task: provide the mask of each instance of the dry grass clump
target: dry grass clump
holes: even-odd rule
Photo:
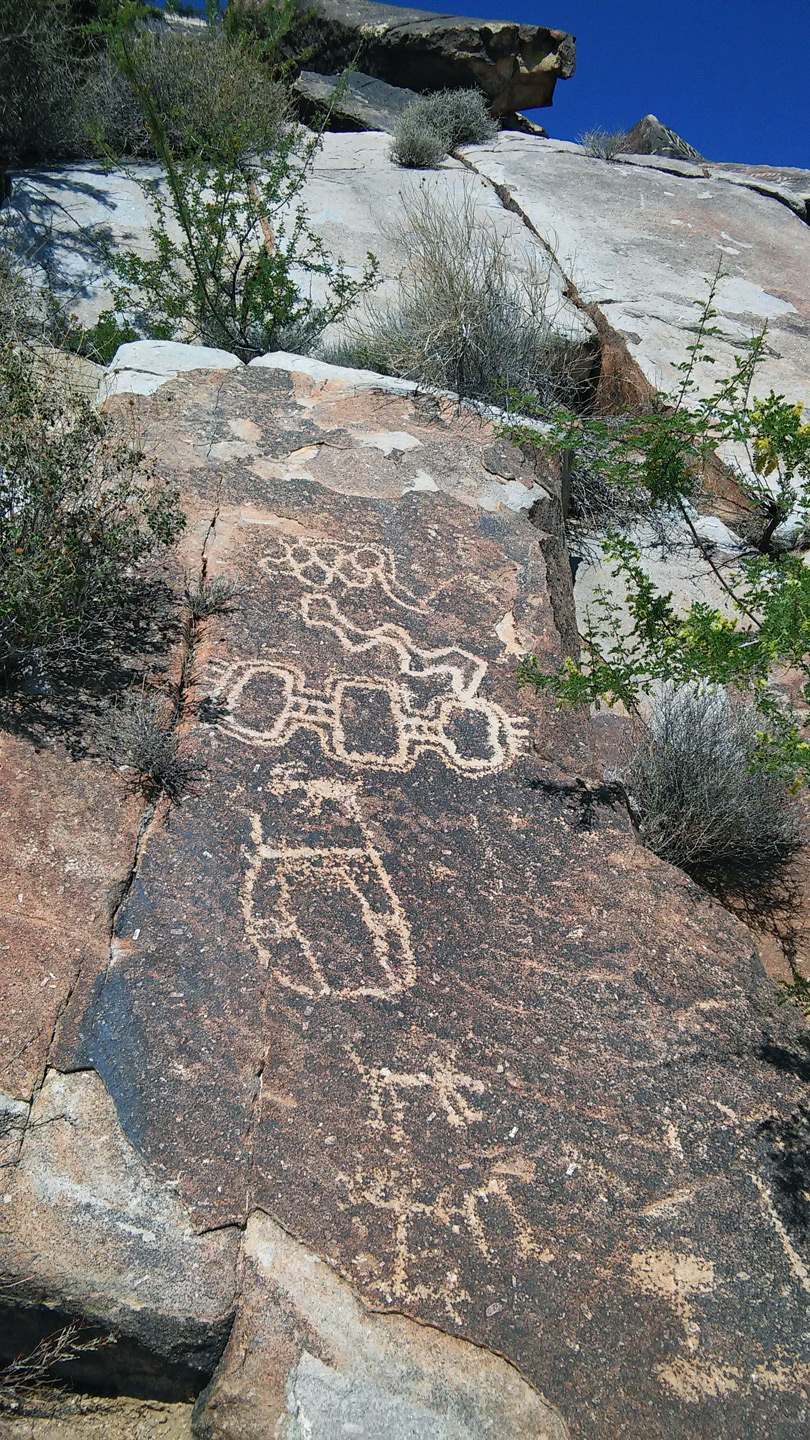
[[[587,155],[610,161],[614,160],[619,154],[623,153],[627,139],[627,132],[619,129],[612,131],[597,127],[585,131],[578,138]]]
[[[191,620],[196,621],[227,613],[237,605],[242,591],[240,584],[232,578],[224,575],[219,575],[212,578],[205,575],[195,580],[186,579],[184,587],[184,598]]]
[[[407,107],[396,126],[390,154],[396,163],[406,168],[437,168],[452,149],[459,145],[485,142],[497,133],[498,127],[491,117],[484,96],[476,90],[447,90],[421,97]]]
[[[435,190],[421,186],[405,199],[407,227],[398,239],[405,262],[396,302],[388,309],[367,308],[365,316],[350,329],[347,340],[323,352],[334,363],[361,366],[485,402],[506,406],[511,392],[530,398],[539,406],[572,400],[572,347],[554,330],[549,312],[550,267],[528,253],[527,268],[518,273],[507,240],[478,208],[469,189],[457,207],[437,197]]]
[[[72,1321],[36,1343],[30,1350],[19,1355],[0,1371],[0,1410],[19,1410],[21,1402],[26,1396],[45,1387],[58,1387],[57,1370],[115,1342],[116,1336],[94,1334],[91,1328],[77,1321]]]
[[[175,707],[165,695],[152,693],[140,693],[109,712],[98,733],[100,751],[108,762],[130,773],[138,789],[151,799],[163,793],[173,800],[178,801],[201,771],[201,765],[185,747],[177,729]]]
[[[725,691],[685,686],[665,691],[633,750],[617,775],[624,786],[643,842],[662,858],[683,869],[698,882],[722,897],[764,895],[783,883],[790,862],[804,840],[795,803],[781,778],[753,767],[762,718],[750,704],[729,698]]]

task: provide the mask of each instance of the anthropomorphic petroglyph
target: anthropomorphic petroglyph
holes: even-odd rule
[[[470,1103],[469,1095],[483,1096],[486,1088],[481,1080],[459,1071],[454,1064],[454,1055],[444,1058],[434,1053],[428,1057],[426,1065],[414,1073],[367,1065],[353,1048],[347,1047],[346,1052],[358,1071],[367,1094],[371,1112],[369,1123],[373,1128],[387,1131],[394,1140],[403,1141],[408,1137],[405,1124],[407,1104],[419,1092],[429,1096],[432,1104],[438,1107],[435,1113],[457,1130],[484,1118],[484,1112]]]
[[[460,1324],[460,1307],[473,1298],[461,1284],[456,1270],[447,1270],[428,1281],[418,1255],[427,1247],[432,1249],[441,1233],[444,1237],[441,1245],[446,1246],[449,1234],[469,1237],[477,1254],[488,1264],[497,1259],[502,1270],[505,1250],[512,1249],[516,1262],[523,1263],[537,1257],[538,1249],[531,1226],[510,1187],[513,1182],[490,1166],[479,1182],[466,1188],[463,1178],[438,1190],[428,1181],[392,1160],[365,1172],[361,1165],[351,1174],[338,1177],[349,1204],[361,1213],[369,1207],[375,1214],[375,1225],[384,1216],[391,1231],[391,1264],[373,1283],[386,1303],[424,1299],[440,1300],[450,1317]]]
[[[280,985],[308,998],[392,998],[415,983],[416,969],[407,917],[359,813],[353,787],[325,787],[317,782],[282,780],[279,793],[298,793],[305,811],[299,836],[267,835],[261,815],[251,815],[251,848],[242,885],[241,898],[245,932],[263,964]],[[339,805],[350,823],[338,843],[311,833],[326,802]]]

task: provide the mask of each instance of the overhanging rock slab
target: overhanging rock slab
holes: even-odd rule
[[[483,421],[416,396],[344,391],[336,379],[249,368],[175,379],[137,407],[147,440],[162,436],[164,464],[180,482],[211,573],[239,574],[244,588],[239,610],[208,625],[195,676],[197,742],[208,767],[200,786],[147,837],[104,975],[76,988],[50,1059],[60,1070],[91,1066],[103,1080],[128,1140],[206,1232],[264,1215],[333,1270],[367,1308],[403,1316],[502,1354],[578,1436],[696,1437],[717,1434],[787,1440],[806,1426],[810,1359],[806,1329],[810,1271],[789,1156],[800,1142],[806,1047],[761,969],[749,933],[682,876],[636,846],[624,809],[591,782],[587,727],[558,719],[514,683],[516,657],[530,647],[549,665],[558,663],[564,596],[550,588],[536,530],[506,505],[483,507],[480,496],[499,466],[521,480],[521,456],[492,454],[497,438]],[[349,1371],[306,1363],[299,1374],[301,1403],[338,1404]]]

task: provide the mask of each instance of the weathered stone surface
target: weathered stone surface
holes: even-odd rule
[[[732,369],[742,344],[768,321],[768,347],[757,381],[761,394],[771,389],[810,404],[810,295],[807,284],[810,232],[794,213],[773,200],[713,176],[664,173],[650,164],[610,164],[578,154],[558,143],[533,140],[515,133],[502,133],[492,145],[467,150],[467,161],[521,211],[553,250],[564,274],[573,282],[583,303],[595,307],[622,338],[647,380],[672,391],[680,378],[674,366],[685,359],[717,265],[723,268],[715,303],[720,334],[710,342],[718,363],[696,369],[695,379],[704,393]]]
[[[42,1075],[53,1030],[82,969],[95,975],[106,964],[113,914],[129,871],[142,806],[127,793],[121,778],[88,760],[72,759],[62,743],[36,748],[26,736],[24,714],[16,735],[11,728],[0,731],[0,1090],[26,1103]]]
[[[100,385],[100,397],[105,400],[118,393],[152,394],[166,382],[181,373],[192,370],[212,371],[238,369],[244,363],[232,353],[215,347],[187,344],[163,340],[142,340],[123,344],[119,347]]]
[[[125,1390],[195,1394],[211,1373],[227,1338],[234,1303],[237,1232],[223,1229],[202,1237],[193,1233],[176,1184],[160,1183],[124,1136],[109,1095],[96,1073],[62,1075],[50,1070],[32,1107],[22,1134],[17,1162],[3,1173],[3,1208],[0,1212],[0,1273],[5,1278],[0,1303],[0,1360],[10,1361],[38,1332],[37,1313],[43,1306],[59,1315],[78,1316],[119,1335],[114,1354],[101,1351],[76,1364],[75,1374],[114,1375],[116,1385]]]
[[[550,1406],[501,1357],[400,1316],[369,1313],[346,1282],[263,1213],[256,1213],[248,1223],[245,1236],[240,1308],[222,1365],[195,1410],[195,1432],[200,1440],[260,1440],[275,1434],[287,1440],[352,1435],[412,1440],[567,1440],[568,1429]]]
[[[316,5],[302,4],[301,8],[311,20],[304,39],[311,49],[307,62],[323,73],[341,72],[349,64],[387,82],[424,92],[447,88],[479,87],[498,113],[551,105],[557,79],[569,79],[575,69],[575,39],[565,32],[538,25],[448,15],[361,0],[316,0]],[[254,0],[238,0],[248,8]]]
[[[300,194],[313,228],[332,254],[341,256],[356,275],[361,276],[371,251],[379,260],[382,283],[374,295],[375,303],[393,302],[406,257],[400,243],[406,229],[405,200],[424,182],[439,202],[458,208],[468,196],[484,223],[494,227],[509,253],[516,274],[525,273],[532,258],[537,259],[538,245],[517,216],[504,211],[491,187],[458,161],[448,159],[439,172],[405,173],[389,159],[390,140],[385,133],[363,134],[326,133]],[[124,174],[76,167],[14,177],[13,195],[19,246],[28,254],[38,253],[43,274],[48,274],[61,301],[85,323],[93,324],[101,310],[112,305],[111,280],[100,242],[149,253],[150,189],[156,178],[155,167],[141,165]],[[551,325],[588,352],[593,343],[593,326],[567,299],[560,276],[551,273],[546,308]],[[156,387],[154,364],[149,362],[139,383],[126,387],[149,395]],[[125,386],[116,375],[105,381],[106,393],[116,393]],[[313,277],[312,294],[321,295],[317,277]],[[155,353],[162,353],[167,342],[157,342]]]
[[[514,684],[514,661],[528,647],[555,664],[565,595],[549,589],[535,530],[507,508],[481,508],[482,476],[513,468],[482,419],[388,392],[342,392],[337,380],[256,368],[180,377],[134,407],[147,439],[159,433],[192,515],[190,544],[207,531],[210,573],[239,573],[244,586],[240,611],[209,623],[196,674],[197,742],[209,768],[196,793],[145,839],[138,873],[119,915],[113,961],[95,986],[75,991],[50,1059],[60,1069],[91,1066],[104,1082],[129,1141],[209,1236],[262,1211],[334,1270],[372,1310],[396,1313],[504,1356],[580,1436],[789,1438],[807,1425],[807,1250],[793,1179],[800,1156],[805,1045],[757,962],[749,933],[687,881],[636,845],[625,814],[589,783],[588,727],[557,718]],[[313,1345],[289,1392],[299,1407],[342,1403],[358,1373],[348,1340],[339,1360]],[[241,1405],[282,1370],[254,1330]],[[437,490],[413,488],[423,470]],[[276,1285],[273,1257],[259,1263]]]
[[[649,114],[639,121],[628,133],[624,147],[628,153],[654,155],[700,163],[704,159],[695,148],[669,128],[661,123],[656,116]]]
[[[417,92],[400,86],[395,86],[358,71],[351,71],[347,76],[323,75],[306,70],[297,77],[292,88],[303,118],[310,122],[327,118],[329,129],[340,131],[375,130],[393,133],[399,118],[410,103],[418,98]]]
[[[766,195],[770,195],[792,208],[804,220],[810,224],[810,170],[797,168],[765,165],[753,165],[724,162],[709,166],[712,174],[734,183],[740,184]]]

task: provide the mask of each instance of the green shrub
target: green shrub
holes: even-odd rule
[[[609,131],[596,127],[583,132],[579,137],[579,141],[582,145],[586,154],[592,157],[611,161],[624,151],[627,139],[627,132],[621,130]]]
[[[397,123],[391,148],[392,159],[405,168],[437,168],[451,149],[463,144],[482,143],[497,134],[498,127],[489,114],[484,97],[476,90],[446,90],[416,99],[405,110]]]
[[[255,46],[244,40],[230,40],[221,26],[212,25],[196,34],[153,22],[137,31],[129,40],[132,63],[141,83],[148,86],[173,154],[203,156],[216,160],[236,154],[262,154],[274,147],[289,117],[286,88],[270,75],[260,59]],[[97,146],[112,154],[138,158],[156,157],[154,138],[131,76],[123,74],[114,49],[102,49],[81,92],[79,106],[84,129]]]
[[[407,227],[399,238],[405,266],[396,303],[388,309],[368,309],[363,321],[350,327],[346,340],[328,351],[327,358],[397,375],[468,398],[504,405],[513,389],[532,396],[538,406],[572,398],[571,347],[554,331],[549,315],[549,267],[532,258],[525,273],[516,273],[508,243],[476,206],[472,192],[466,189],[458,208],[438,199],[435,191],[422,185],[405,199]]]
[[[635,746],[618,772],[644,843],[665,860],[678,866],[719,896],[753,896],[774,891],[803,840],[795,803],[781,778],[752,768],[762,722],[754,706],[731,700],[723,690],[689,685],[667,688],[656,705]]]
[[[142,454],[116,439],[110,422],[71,382],[70,371],[62,365],[44,366],[42,353],[8,341],[0,354],[0,681],[12,686],[28,667],[59,664],[72,656],[95,624],[113,624],[131,589],[139,566],[157,546],[174,543],[184,524],[176,492],[165,487],[147,470]]]
[[[135,252],[110,252],[109,261],[118,278],[114,293],[117,321],[155,338],[198,342],[230,350],[245,361],[277,348],[307,352],[329,324],[345,315],[376,282],[376,263],[371,255],[360,279],[340,260],[333,259],[309,225],[299,197],[320,141],[318,136],[306,141],[288,127],[279,133],[273,151],[257,163],[248,158],[246,134],[238,121],[215,155],[201,146],[193,157],[184,160],[174,154],[137,37],[121,33],[115,51],[123,72],[138,98],[165,176],[165,189],[152,188],[156,219],[150,230],[153,255],[146,258]]]
[[[752,699],[760,725],[752,763],[799,786],[810,780],[810,570],[802,556],[773,549],[774,527],[790,518],[798,534],[810,524],[810,424],[803,419],[803,406],[775,393],[756,399],[756,376],[766,349],[766,332],[753,336],[730,376],[705,395],[699,394],[694,369],[714,357],[707,353],[716,313],[713,304],[717,276],[684,363],[676,395],[655,395],[646,411],[605,420],[564,412],[552,414],[542,438],[524,426],[506,424],[502,430],[515,443],[577,453],[586,444],[590,466],[610,485],[646,490],[651,514],[678,515],[693,547],[726,595],[723,607],[702,601],[678,609],[671,593],[660,591],[646,570],[638,546],[618,530],[608,531],[602,546],[606,560],[614,566],[609,584],[596,588],[584,628],[581,656],[568,656],[559,672],[547,673],[532,655],[519,666],[519,680],[551,693],[560,705],[621,705],[637,714],[641,700],[663,684],[729,686]],[[733,441],[748,461],[736,474],[742,508],[762,521],[754,550],[722,566],[695,526],[692,502],[704,494],[718,446]],[[773,683],[787,672],[801,687],[801,701],[791,704]],[[626,592],[625,606],[616,601],[617,583]]]

